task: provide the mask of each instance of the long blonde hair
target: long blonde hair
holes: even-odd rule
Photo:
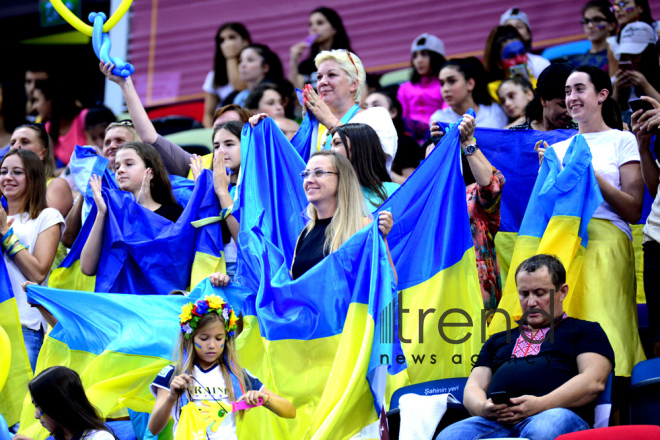
[[[222,327],[226,328],[224,319],[221,314],[210,312],[203,315],[200,319],[197,326],[187,339],[185,333],[180,333],[178,345],[177,361],[172,378],[185,373],[192,377],[196,358],[196,354],[194,344],[194,337],[201,331],[217,322],[221,323]],[[219,357],[218,362],[228,393],[229,401],[236,401],[236,395],[230,375],[230,370],[236,377],[241,387],[245,392],[249,391],[246,387],[248,386],[242,369],[238,361],[235,345],[235,336],[231,338],[225,334],[225,343],[223,354]],[[245,414],[242,409],[238,414],[241,420]]]
[[[320,156],[325,156],[330,158],[337,175],[338,182],[336,210],[328,227],[325,232],[324,253],[333,253],[345,242],[363,227],[363,217],[370,217],[363,194],[353,167],[347,158],[331,150],[322,150],[314,153],[311,157]],[[314,206],[310,203],[307,207],[307,215],[309,220],[305,227],[307,234],[313,229],[318,219],[318,214]]]

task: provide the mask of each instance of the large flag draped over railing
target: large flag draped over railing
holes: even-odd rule
[[[514,276],[516,269],[521,262],[534,255],[544,253],[557,255],[567,270],[567,283],[573,288],[579,275],[586,247],[588,243],[587,226],[594,212],[603,200],[593,169],[591,152],[583,136],[577,135],[572,140],[564,159],[563,168],[553,148],[547,149],[516,241],[510,271],[499,307],[507,312],[513,321],[522,317]],[[501,314],[496,314],[489,328],[491,333],[506,330],[506,318]],[[565,310],[570,310],[570,306],[573,290],[569,289],[568,297],[563,302]]]
[[[10,427],[17,423],[21,412],[21,405],[23,397],[28,390],[27,384],[33,377],[31,368],[25,347],[17,304],[4,260],[0,258],[0,325],[6,332],[10,342],[11,356],[7,359],[8,353],[4,352],[0,353],[0,362],[9,362],[9,372],[6,382],[0,392],[0,412]]]
[[[252,372],[269,377],[266,381],[298,407],[298,419],[288,424],[275,418],[244,424],[242,429],[255,436],[276,432],[292,438],[345,438],[378,415],[374,408],[382,408],[394,388],[427,380],[469,375],[471,356],[478,353],[481,343],[476,331],[457,327],[445,328],[445,334],[452,342],[467,337],[461,344],[444,341],[437,334],[439,316],[448,309],[461,309],[473,319],[478,330],[482,304],[465,198],[465,188],[460,174],[458,130],[451,131],[432,155],[382,207],[393,212],[395,225],[387,238],[398,273],[403,303],[412,313],[403,316],[403,336],[411,338],[400,358],[382,341],[399,340],[397,301],[370,303],[367,308],[365,294],[356,295],[354,288],[358,278],[367,276],[368,266],[355,263],[356,253],[364,254],[369,246],[361,243],[375,230],[373,226],[362,231],[296,281],[290,281],[289,269],[296,240],[304,226],[303,210],[307,204],[298,175],[304,168],[304,162],[271,121],[267,118],[254,129],[245,126],[242,139],[243,167],[238,200],[242,216],[237,281],[256,293],[255,310],[246,315],[251,331],[241,335],[241,357]],[[364,374],[381,364],[396,366],[400,362],[401,373],[391,367],[386,396],[383,369],[376,368],[370,376],[377,403],[368,405]],[[357,353],[371,346],[372,364],[368,369],[350,363],[355,355],[336,355],[348,349],[348,334]],[[440,309],[434,320],[429,315],[422,325],[426,338],[419,333],[418,309]],[[465,322],[454,315],[444,320],[448,323]],[[386,331],[372,335],[371,330],[380,327]],[[355,371],[362,375],[362,383],[356,382]],[[346,406],[349,392],[354,406]],[[363,332],[352,332],[357,324]],[[412,362],[417,355],[425,360]],[[380,262],[381,271],[388,269]],[[363,362],[370,356],[361,355]]]
[[[219,221],[208,222],[198,227],[192,225],[193,221],[210,218],[217,218],[220,208],[213,187],[212,173],[205,169],[200,176],[188,203],[177,222],[173,223],[161,216],[145,209],[136,203],[132,194],[123,191],[103,188],[103,196],[108,208],[98,272],[95,277],[86,277],[80,271],[80,256],[96,215],[96,207],[94,206],[70,252],[60,266],[51,275],[49,287],[92,291],[146,294],[166,294],[175,289],[187,290],[214,271],[225,270],[221,229]]]

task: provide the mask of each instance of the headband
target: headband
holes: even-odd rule
[[[193,330],[197,328],[199,321],[204,314],[215,312],[223,318],[225,323],[225,329],[227,333],[227,338],[232,338],[237,327],[238,318],[234,312],[232,307],[219,296],[213,294],[204,297],[195,303],[191,302],[182,306],[182,312],[179,316],[180,320],[181,331],[186,334],[186,338],[189,340]]]

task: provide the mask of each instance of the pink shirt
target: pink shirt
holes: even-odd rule
[[[82,146],[87,144],[87,141],[85,131],[85,117],[87,113],[88,109],[83,109],[74,119],[70,128],[66,135],[60,137],[56,140],[54,140],[54,153],[57,159],[58,159],[67,166],[76,145]],[[50,128],[50,120],[45,125],[47,132]]]
[[[414,84],[409,81],[400,85],[397,93],[397,97],[402,106],[402,117],[407,118],[426,123],[430,120],[432,114],[437,110],[448,107],[446,103],[442,99],[440,82],[438,78],[434,78],[423,77],[420,83]]]

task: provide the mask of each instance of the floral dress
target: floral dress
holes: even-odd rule
[[[494,238],[500,227],[500,221],[501,191],[506,181],[501,172],[493,168],[490,184],[484,187],[480,186],[476,183],[471,184],[466,187],[466,194],[472,237],[474,242],[477,266],[482,296],[484,303],[484,308],[488,310],[496,308],[501,298],[502,292],[502,286],[498,262],[495,249]]]

